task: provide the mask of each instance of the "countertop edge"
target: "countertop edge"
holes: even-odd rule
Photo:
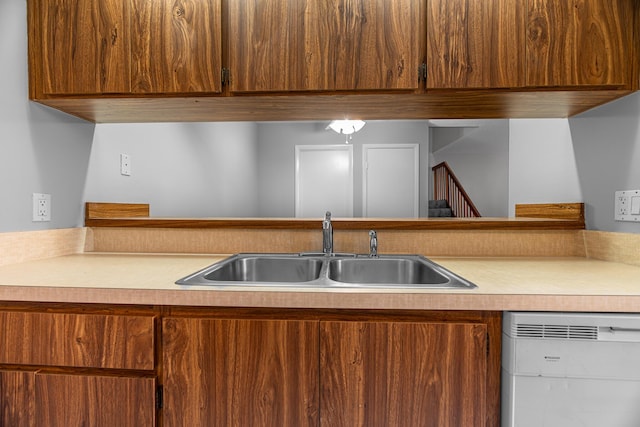
[[[270,291],[253,292],[249,291],[165,290],[39,287],[13,286],[1,286],[0,291],[0,301],[17,302],[71,303],[94,304],[223,307],[338,309],[425,310],[521,311],[621,312],[640,312],[640,296],[616,295],[508,294],[486,294],[426,293],[422,294],[388,293],[310,292]]]

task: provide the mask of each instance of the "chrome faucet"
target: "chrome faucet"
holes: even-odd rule
[[[327,211],[324,219],[322,224],[323,234],[323,253],[330,255],[333,253],[333,227],[331,221],[331,212]]]
[[[376,231],[372,230],[369,231],[370,243],[370,250],[369,257],[378,257],[378,252],[377,254],[378,246],[377,235]]]

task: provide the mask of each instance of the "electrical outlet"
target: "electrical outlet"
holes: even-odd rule
[[[617,221],[629,221],[633,222],[640,221],[640,190],[628,190],[626,191],[616,191],[615,196],[614,219]]]
[[[51,194],[33,193],[33,209],[32,222],[43,222],[51,220]]]
[[[129,155],[122,153],[124,154],[120,154],[120,171],[121,175],[128,176],[132,175],[131,174],[131,160]]]

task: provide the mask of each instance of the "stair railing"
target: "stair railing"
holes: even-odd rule
[[[459,181],[446,162],[442,162],[432,168],[434,175],[434,199],[439,200],[446,200],[451,208],[454,217],[480,217],[481,215],[462,186]]]

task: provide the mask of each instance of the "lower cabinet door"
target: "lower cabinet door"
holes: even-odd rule
[[[155,396],[156,378],[83,375],[53,374],[44,374],[36,373],[35,378],[35,400],[36,404],[35,415],[35,426],[60,427],[82,427],[86,426],[99,427],[154,427],[156,423]]]
[[[35,376],[35,372],[11,371],[1,370],[0,375],[0,426],[23,427],[35,427],[34,419],[35,409],[34,392]]]
[[[442,323],[378,322],[322,321],[320,325],[321,426],[328,427],[386,426],[405,427],[425,426],[434,427],[482,427],[486,425],[487,379],[487,326],[483,324]]]
[[[163,384],[163,427],[205,426],[210,427],[246,426],[251,427],[301,427],[318,425],[318,321],[292,320],[166,318],[163,322],[162,344],[163,360],[162,378]]]

